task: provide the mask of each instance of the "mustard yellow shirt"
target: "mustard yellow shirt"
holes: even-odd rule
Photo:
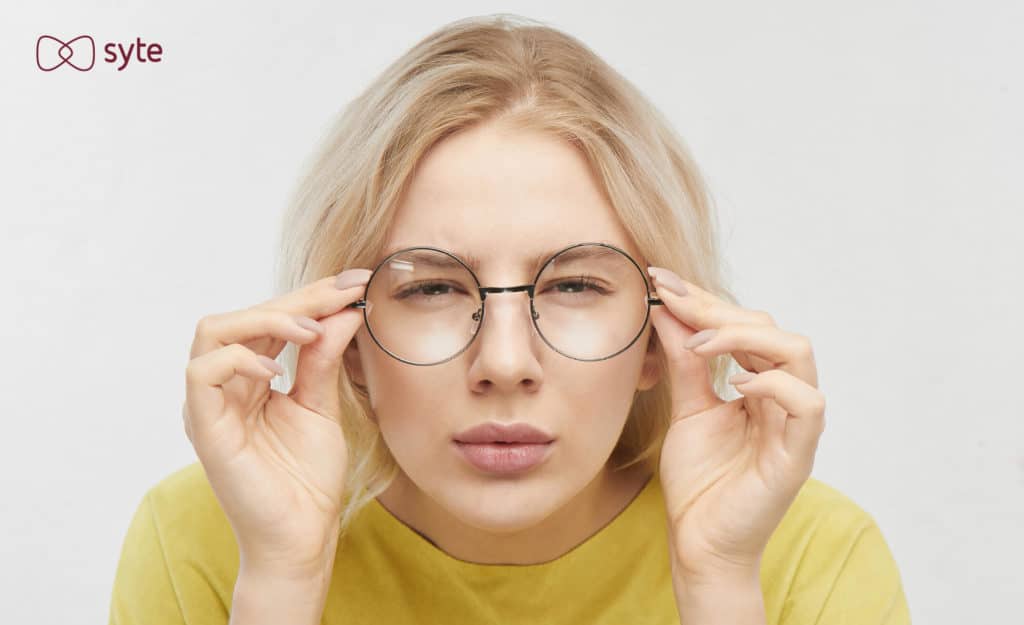
[[[375,500],[361,511],[338,546],[332,579],[321,622],[326,625],[435,623],[447,625],[510,623],[565,625],[679,624],[669,567],[665,514],[660,483],[656,474],[618,516],[581,544],[553,561],[534,565],[495,565],[471,563],[453,558],[408,527]],[[909,625],[910,619],[900,573],[880,530],[872,517],[844,494],[813,477],[807,481],[765,548],[760,577],[768,625]],[[109,620],[111,625],[214,625],[228,622],[239,559],[235,537],[198,461],[169,475],[145,493],[127,529],[113,583]]]

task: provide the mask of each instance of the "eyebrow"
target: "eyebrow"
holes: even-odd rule
[[[583,259],[604,257],[619,253],[614,250],[598,246],[582,246],[565,251],[559,256],[560,260],[571,261]],[[414,262],[442,268],[450,268],[457,265],[456,261],[441,258],[424,250],[413,250],[403,255]],[[530,269],[530,276],[535,276],[543,264],[559,251],[566,249],[570,245],[565,245],[552,250],[542,252],[527,259],[527,265]],[[477,256],[468,252],[451,250],[445,250],[462,260],[475,274],[479,274],[482,266],[482,260]],[[412,246],[397,246],[384,253],[382,257],[386,258],[394,253]],[[602,241],[594,241],[611,245],[615,244]]]

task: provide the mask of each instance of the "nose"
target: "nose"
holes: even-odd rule
[[[470,356],[469,381],[472,390],[479,392],[492,388],[508,391],[524,388],[533,391],[541,385],[542,369],[538,358],[543,349],[542,341],[532,321],[529,297],[525,291],[489,293],[485,301],[482,324],[468,352]]]

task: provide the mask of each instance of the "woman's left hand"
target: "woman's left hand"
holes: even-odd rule
[[[766,312],[744,309],[721,299],[663,268],[651,269],[661,306],[652,307],[651,319],[668,360],[673,416],[661,452],[660,475],[668,516],[674,573],[687,580],[758,579],[761,557],[769,539],[811,472],[819,439],[824,427],[825,398],[817,386],[817,372],[811,345],[806,337],[780,329]],[[714,391],[707,358],[729,352],[748,373],[739,373],[729,379],[744,396],[725,402]],[[691,350],[686,343],[695,334],[710,340]],[[685,296],[671,291],[673,285],[685,287]],[[749,381],[737,382],[739,376],[751,376]]]

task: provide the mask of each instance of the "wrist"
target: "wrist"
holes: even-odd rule
[[[239,577],[244,574],[248,578],[265,582],[294,582],[303,583],[318,580],[331,573],[339,541],[339,534],[336,523],[333,528],[323,533],[321,538],[305,540],[302,546],[294,545],[271,549],[261,548],[239,544]]]
[[[258,568],[249,561],[240,567],[234,588],[230,610],[230,625],[255,625],[277,623],[304,624],[315,625],[320,623],[330,584],[333,562],[333,557],[313,568],[306,568],[308,563],[300,567],[280,566],[276,568],[263,568],[263,562]]]
[[[306,558],[277,557],[261,554],[239,552],[239,578],[244,578],[254,584],[283,584],[306,585],[323,582],[325,578],[329,577],[333,567],[336,546],[330,545],[322,554]]]
[[[763,597],[760,584],[732,582],[724,583],[720,585],[699,584],[693,585],[683,584],[676,594],[678,610],[681,622],[697,625],[766,625],[766,617]]]
[[[681,622],[696,625],[765,625],[766,619],[759,569],[741,569],[709,571],[682,575],[673,562],[673,585],[679,614]]]

